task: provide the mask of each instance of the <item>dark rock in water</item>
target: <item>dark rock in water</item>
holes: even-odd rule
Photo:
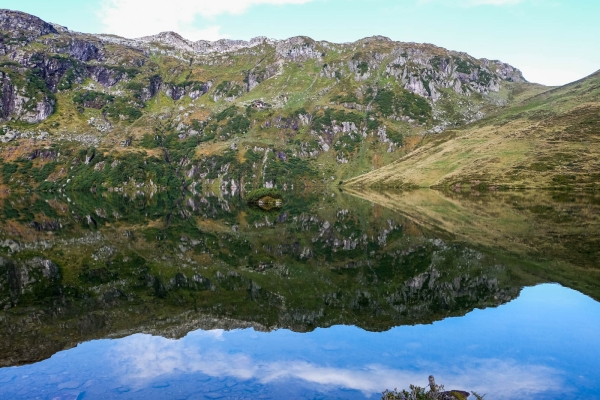
[[[42,300],[53,295],[57,291],[61,276],[59,267],[53,261],[37,257],[28,260],[15,262],[15,261],[0,258],[0,307],[15,307],[22,299],[27,298],[37,300]]]
[[[281,223],[286,222],[288,217],[288,213],[286,211],[278,216],[276,221],[279,223]]]
[[[441,394],[440,400],[460,400],[467,399],[470,395],[469,393],[464,391],[458,390],[453,390],[449,391],[446,391]]]
[[[431,392],[435,393],[439,396],[433,398],[440,400],[463,400],[467,399],[470,395],[469,393],[464,391],[458,390],[454,390],[439,392],[440,386],[436,385],[434,376],[430,375],[429,378],[429,384]]]
[[[282,200],[280,199],[276,199],[269,196],[266,196],[257,201],[259,202],[256,204],[262,209],[266,210],[270,210],[276,208],[280,208],[282,205]]]

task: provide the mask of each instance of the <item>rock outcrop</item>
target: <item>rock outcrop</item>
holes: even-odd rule
[[[0,121],[6,121],[14,119],[30,123],[37,123],[44,120],[50,116],[54,110],[55,100],[41,88],[30,82],[25,82],[22,78],[15,75],[11,76],[4,72],[0,71]]]
[[[40,36],[59,33],[54,26],[32,15],[16,11],[6,10],[0,10],[0,30],[3,31],[11,32],[11,35],[0,35],[0,55],[4,55],[9,52],[24,46]]]

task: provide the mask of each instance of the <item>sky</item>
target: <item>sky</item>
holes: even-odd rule
[[[498,59],[519,68],[529,81],[555,86],[578,80],[600,69],[600,0],[170,0],[166,1],[148,0],[0,0],[0,7],[31,13],[47,21],[65,26],[72,30],[89,33],[110,33],[131,38],[154,34],[164,31],[174,31],[191,40],[244,39],[260,36],[281,39],[299,35],[334,42],[348,42],[375,35],[384,35],[396,41],[430,43],[453,50],[466,52],[478,58]]]

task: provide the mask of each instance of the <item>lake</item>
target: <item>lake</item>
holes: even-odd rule
[[[209,192],[130,198],[124,196],[68,193],[5,195],[0,202],[0,398],[22,399],[143,398],[379,398],[385,389],[406,389],[412,384],[426,387],[429,374],[447,389],[474,391],[491,399],[531,399],[600,398],[600,344],[596,338],[600,328],[600,195],[564,192],[442,192],[430,190],[395,192],[306,190],[284,193],[283,207],[267,211],[245,205],[239,194],[219,195]]]

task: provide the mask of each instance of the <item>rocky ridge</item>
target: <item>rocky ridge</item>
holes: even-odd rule
[[[69,147],[70,154],[92,151],[91,146],[99,147],[104,155],[120,158],[118,147],[130,147],[141,150],[165,147],[163,163],[172,164],[170,154],[176,148],[186,147],[189,153],[173,162],[191,173],[185,175],[189,185],[227,182],[226,186],[285,186],[336,181],[394,161],[409,149],[403,142],[416,143],[420,137],[474,121],[510,103],[516,92],[541,89],[526,82],[519,70],[502,62],[475,58],[428,44],[402,43],[378,36],[339,45],[302,36],[281,40],[260,37],[249,40],[190,41],[171,31],[136,39],[78,33],[22,13],[0,9],[0,141],[13,146],[44,131],[45,146]],[[245,151],[260,147],[263,158],[243,167]],[[73,179],[54,174],[50,181],[68,190]],[[6,150],[0,149],[0,158],[10,158]],[[150,176],[136,184],[149,184]]]
[[[135,39],[127,39],[109,35],[85,35],[63,29],[59,31],[54,26],[28,14],[6,10],[0,10],[0,28],[11,35],[5,34],[0,45],[0,52],[22,67],[39,69],[48,89],[52,92],[59,90],[58,82],[75,67],[84,68],[74,80],[81,81],[88,77],[106,87],[111,87],[128,78],[109,64],[122,64],[123,60],[111,59],[105,47],[114,44],[143,51],[138,60],[129,60],[132,67],[144,65],[146,56],[153,53],[178,56],[189,60],[190,54],[202,56],[218,56],[242,54],[246,52],[265,55],[272,47],[275,51],[274,65],[280,66],[282,62],[293,62],[311,60],[322,60],[328,52],[349,50],[355,52],[349,61],[325,64],[320,75],[328,79],[350,72],[358,82],[366,80],[380,68],[384,68],[383,75],[399,81],[404,89],[435,102],[440,99],[440,88],[450,88],[459,94],[499,92],[502,82],[526,82],[519,70],[505,63],[484,59],[478,60],[463,53],[454,52],[429,45],[395,42],[383,37],[367,38],[354,43],[337,44],[324,41],[318,42],[306,37],[295,37],[284,40],[276,40],[260,37],[248,41],[224,39],[212,42],[202,40],[194,42],[185,39],[173,32],[164,32],[157,35]],[[10,86],[10,77],[3,75],[3,119],[12,117],[30,122],[38,122],[47,118],[53,111],[45,102],[35,117],[22,116],[18,109],[23,99],[14,99],[14,88]],[[41,36],[48,49],[42,53],[26,51],[24,47]],[[155,95],[160,84],[155,81],[149,84],[146,99]],[[379,51],[362,52],[368,44],[383,44],[386,48]],[[247,84],[247,91],[254,89],[260,82],[250,70],[252,76]],[[164,90],[174,94],[172,98],[177,101],[182,97],[179,92],[168,86]],[[67,56],[66,60],[49,57],[50,53]],[[262,77],[262,81],[275,75],[276,69]],[[199,64],[211,62],[207,59],[198,59]],[[89,63],[86,65],[75,65],[74,61]],[[109,65],[95,65],[104,62]]]

